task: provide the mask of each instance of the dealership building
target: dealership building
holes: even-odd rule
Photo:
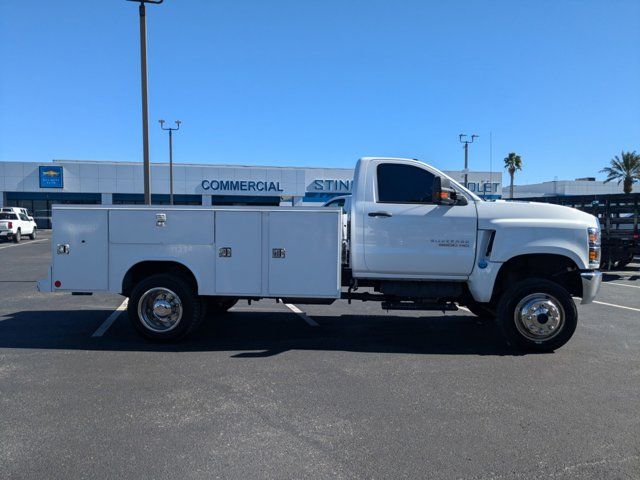
[[[173,173],[174,204],[183,205],[295,205],[324,202],[334,196],[351,192],[353,169],[327,168],[249,166],[204,164],[174,164]],[[58,203],[71,204],[143,204],[143,169],[140,162],[87,161],[79,160],[55,160],[45,163],[21,162],[0,162],[0,206],[17,206],[26,208],[33,213],[40,228],[50,228],[51,205]],[[468,188],[488,199],[501,198],[502,174],[494,172],[468,172]],[[152,204],[169,204],[169,164],[153,163],[151,169]],[[465,179],[462,171],[447,171],[451,177],[461,182]]]

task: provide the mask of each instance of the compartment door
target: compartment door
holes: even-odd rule
[[[82,291],[100,291],[108,289],[108,211],[93,209],[82,210],[70,209],[54,210],[53,223],[52,253],[53,257],[52,282],[61,281],[61,290]],[[68,254],[57,254],[57,244],[69,245]]]
[[[215,240],[216,244],[215,255],[215,283],[216,293],[220,295],[257,295],[261,294],[262,276],[262,245],[262,216],[260,212],[218,211],[215,215]]]
[[[110,211],[110,229],[109,234],[111,242],[117,244],[143,244],[176,245],[180,244],[193,245],[211,245],[213,241],[214,213],[209,210],[181,210],[173,208],[163,209],[161,205],[144,209],[114,209]],[[166,220],[162,226],[157,225],[157,214],[164,215]]]
[[[287,212],[270,212],[268,225],[269,235],[268,247],[269,276],[269,296],[284,296],[318,298],[340,298],[340,247],[341,219],[338,211],[316,212]],[[278,252],[284,252],[284,257],[279,257]],[[285,249],[279,250],[274,254],[274,249]]]

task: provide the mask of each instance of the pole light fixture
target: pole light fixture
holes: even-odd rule
[[[176,127],[164,127],[165,121],[160,118],[159,122],[162,129],[169,132],[169,172],[170,194],[170,205],[174,205],[173,190],[173,166],[172,143],[172,137],[173,131],[178,131],[182,122],[179,120],[175,120]]]
[[[478,135],[474,134],[471,135],[471,139],[469,140],[466,139],[467,135],[465,134],[459,134],[459,141],[464,144],[463,149],[464,147],[464,185],[467,189],[468,181],[468,145],[474,142],[475,139],[479,137]]]
[[[146,42],[146,13],[145,4],[161,4],[164,0],[127,0],[139,3],[140,46],[141,66],[142,119],[143,141],[143,158],[144,180],[144,204],[151,205],[150,181],[151,171],[150,166],[149,149],[148,112],[148,86]]]

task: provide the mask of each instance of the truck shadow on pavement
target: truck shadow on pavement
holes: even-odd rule
[[[603,281],[606,282],[612,281],[621,280],[635,281],[640,280],[640,275],[637,274],[628,276],[623,274],[617,273],[603,273]],[[637,270],[633,271],[637,273]]]
[[[140,337],[129,323],[126,313],[123,313],[103,337],[92,337],[93,333],[109,314],[109,310],[58,310],[54,311],[24,311],[6,315],[0,322],[0,348],[15,349],[59,349],[72,350],[178,352],[227,351],[235,358],[251,358],[270,357],[292,350],[343,351],[350,352],[455,355],[520,355],[524,354],[506,345],[495,325],[482,323],[473,316],[449,314],[445,316],[415,317],[387,315],[357,315],[313,316],[320,326],[313,327],[306,324],[295,314],[281,311],[267,312],[231,312],[215,318],[206,318],[198,332],[176,344],[156,344]]]

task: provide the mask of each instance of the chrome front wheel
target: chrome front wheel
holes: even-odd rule
[[[557,335],[562,330],[565,315],[564,310],[560,302],[554,296],[544,293],[533,293],[523,298],[517,305],[514,311],[514,320],[516,327],[523,336],[534,341],[548,341]]]
[[[503,291],[498,302],[497,322],[508,343],[514,347],[541,352],[547,352],[555,350],[563,345],[572,337],[577,325],[578,315],[575,303],[570,293],[564,286],[544,278],[530,278],[514,282],[511,286]]]

